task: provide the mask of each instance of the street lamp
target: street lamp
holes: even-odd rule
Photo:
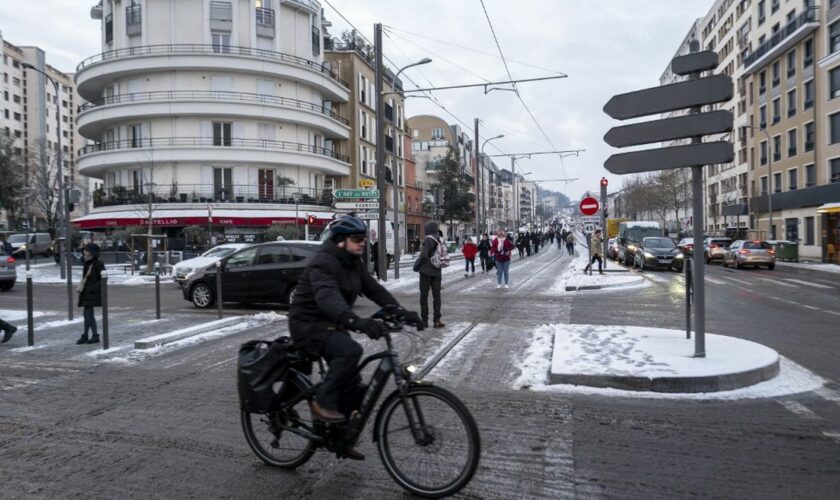
[[[56,143],[57,147],[57,170],[59,181],[59,205],[64,217],[64,252],[66,271],[64,267],[59,268],[66,274],[67,297],[68,303],[68,320],[73,320],[73,292],[71,258],[71,241],[69,207],[69,190],[65,191],[63,160],[62,155],[60,119],[59,92],[60,86],[58,82],[45,72],[29,63],[22,63],[23,68],[32,70],[41,74],[49,80],[54,86],[54,97],[56,105],[56,131],[57,139]]]
[[[769,222],[768,239],[775,239],[775,232],[773,224],[772,194],[773,188],[772,165],[772,159],[771,150],[772,142],[769,133],[766,128],[749,125],[742,125],[742,127],[758,130],[764,133],[767,140],[767,150],[766,148],[768,163],[768,190],[767,192],[768,202]]]
[[[395,268],[394,275],[395,279],[399,279],[400,247],[399,205],[399,196],[398,169],[395,161],[392,166],[393,201],[394,237],[394,262]],[[393,83],[392,87],[396,90],[396,83],[400,74],[405,70],[411,67],[431,63],[433,60],[427,57],[405,66],[398,70],[393,79]],[[387,253],[387,239],[384,234],[380,234],[380,253]],[[406,201],[404,207],[406,226],[407,224],[407,216],[408,204]],[[384,124],[380,123],[377,125],[384,128]],[[382,96],[390,93],[382,92]],[[394,152],[398,151],[395,145]],[[378,143],[377,147],[382,147]]]
[[[493,140],[503,138],[505,134],[501,134],[484,140],[480,149],[481,155],[477,160],[478,164],[477,173],[479,177],[478,181],[479,190],[477,194],[476,213],[476,230],[480,232],[481,225],[480,221],[484,221],[485,227],[485,231],[490,231],[486,226],[486,211],[484,208],[486,201],[484,196],[483,163],[484,154],[483,151],[486,144]]]

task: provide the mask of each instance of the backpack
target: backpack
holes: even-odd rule
[[[431,236],[426,236],[432,238],[437,244],[436,248],[430,259],[432,265],[436,268],[442,269],[449,266],[450,261],[449,257],[448,252],[444,244]]]

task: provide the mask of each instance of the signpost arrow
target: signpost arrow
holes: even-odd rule
[[[675,117],[633,124],[611,128],[604,137],[605,142],[614,147],[625,147],[703,135],[730,132],[733,128],[733,116],[730,111],[720,110],[705,113]]]
[[[366,209],[370,210],[379,208],[379,202],[338,202],[334,204],[336,209],[347,209],[362,210]]]
[[[605,168],[612,173],[617,174],[637,173],[675,168],[698,166],[709,164],[728,163],[734,160],[734,148],[732,142],[722,141],[701,143],[616,154],[609,157],[605,163]]]
[[[375,189],[338,189],[333,192],[333,196],[336,198],[346,199],[357,198],[379,198],[379,190]]]
[[[603,109],[611,118],[622,120],[721,102],[731,100],[734,91],[731,77],[723,74],[656,87],[613,96],[606,104]]]
[[[672,60],[671,68],[672,72],[678,75],[687,75],[693,72],[699,72],[714,69],[718,66],[719,60],[718,53],[708,50],[707,51],[697,52],[677,57]]]

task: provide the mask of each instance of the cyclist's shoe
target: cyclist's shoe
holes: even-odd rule
[[[310,403],[310,409],[313,417],[327,423],[342,423],[346,420],[345,415],[337,411],[323,408],[315,401],[313,399]]]
[[[365,455],[353,447],[351,447],[344,450],[340,457],[344,457],[348,458],[352,460],[357,460],[361,461],[365,460]]]

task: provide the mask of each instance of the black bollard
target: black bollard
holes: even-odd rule
[[[155,266],[155,283],[156,305],[156,319],[161,319],[160,293],[160,263],[156,261]]]
[[[27,307],[27,320],[28,338],[27,345],[31,348],[34,344],[34,332],[33,309],[33,294],[32,271],[27,270],[26,273]]]
[[[223,314],[223,302],[222,291],[221,262],[217,260],[216,265],[216,296],[218,312],[218,318],[222,320]]]
[[[109,334],[108,311],[108,287],[107,283],[108,279],[108,275],[107,271],[102,271],[101,276],[102,311],[102,321],[103,343],[103,350],[109,349]]]
[[[692,280],[693,280],[691,264],[692,266],[692,261],[689,257],[684,263],[685,270],[686,290],[686,296],[685,300],[686,306],[686,338],[691,339],[691,306],[693,286]]]

